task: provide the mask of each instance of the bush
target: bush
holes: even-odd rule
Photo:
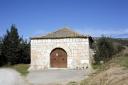
[[[96,49],[95,47],[96,51],[96,55],[95,53],[94,59],[96,63],[100,63],[100,61],[106,62],[107,61],[111,59],[113,54],[115,53],[114,46],[112,42],[111,38],[103,36],[97,40],[96,43]]]

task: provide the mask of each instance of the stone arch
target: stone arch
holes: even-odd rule
[[[56,48],[52,50],[50,54],[50,67],[53,68],[67,68],[67,52],[62,48]]]
[[[70,48],[66,45],[60,45],[58,44],[53,46],[50,48],[51,49],[47,51],[48,61],[49,61],[48,64],[48,68],[50,68],[50,53],[51,53],[53,49],[57,48],[61,48],[65,50],[67,54],[67,68],[70,67],[69,58],[73,56],[72,55]]]

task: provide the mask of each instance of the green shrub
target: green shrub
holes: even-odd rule
[[[111,38],[103,36],[101,38],[96,41],[96,53],[94,57],[94,59],[96,63],[100,63],[100,61],[106,62],[107,61],[111,59],[112,58],[112,54],[113,56],[115,49],[114,51],[114,46],[111,40]]]

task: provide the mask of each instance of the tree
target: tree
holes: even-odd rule
[[[2,48],[3,44],[2,37],[0,37],[0,66],[5,65],[3,64],[7,64],[5,63],[7,62],[5,57],[2,53]]]
[[[20,46],[21,38],[20,38],[16,27],[14,26],[16,25],[12,25],[10,31],[8,29],[7,32],[3,39],[2,54],[6,57],[8,64],[17,64],[18,62],[18,60],[20,56],[19,54],[20,50]]]
[[[27,40],[23,40],[23,37],[21,42],[20,49],[20,54],[19,63],[24,63],[29,64],[30,62],[30,42],[27,42]]]
[[[2,54],[2,38],[0,36],[0,57]]]
[[[114,47],[112,42],[111,39],[111,38],[103,36],[101,38],[96,41],[96,53],[94,58],[97,64],[98,63],[101,61],[104,61],[105,62],[111,59],[113,54],[115,53]]]

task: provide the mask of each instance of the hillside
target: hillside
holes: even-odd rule
[[[124,33],[120,34],[113,34],[112,37],[117,38],[128,38],[128,33]]]
[[[96,72],[89,76],[89,78],[82,81],[80,85],[128,85],[128,47],[126,47],[126,49],[119,53],[120,54],[115,55],[113,59],[104,65],[100,66],[98,67],[100,67]]]

